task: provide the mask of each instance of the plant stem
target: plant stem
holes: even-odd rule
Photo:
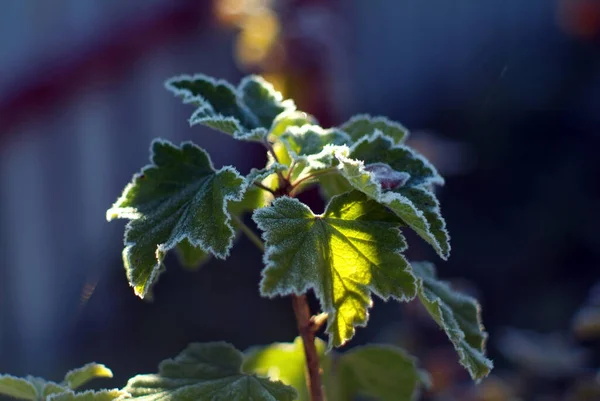
[[[307,302],[306,295],[292,295],[292,300],[294,312],[296,317],[298,330],[303,341],[307,370],[307,383],[309,390],[311,401],[325,401],[323,390],[320,371],[319,360],[315,344],[315,331],[311,319],[309,307]]]
[[[234,222],[251,241],[264,253],[265,251],[265,246],[261,239],[255,234],[253,230],[248,227],[239,217],[232,214],[232,218]]]

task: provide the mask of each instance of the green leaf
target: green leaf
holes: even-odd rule
[[[144,167],[126,187],[122,195],[107,213],[107,219],[122,218],[130,219],[125,232],[125,246],[123,257],[129,281],[137,295],[143,298],[156,280],[162,268],[162,262],[167,251],[186,239],[194,246],[223,259],[228,256],[235,234],[227,208],[228,202],[241,200],[246,187],[245,180],[230,166],[215,170],[206,151],[187,141],[178,147],[166,141],[154,140],[151,149],[151,165]]]
[[[306,366],[305,357],[302,339],[298,336],[293,343],[275,343],[262,347],[253,347],[246,352],[246,357],[242,368],[245,372],[257,374],[263,376],[267,376],[272,380],[279,380],[286,384],[295,388],[298,392],[298,401],[309,401],[309,394],[306,382]],[[329,358],[326,357],[325,352],[326,344],[321,340],[315,337],[315,343],[320,361],[320,365],[324,372],[322,376],[326,378],[328,371],[328,364]]]
[[[210,259],[211,255],[200,247],[194,246],[190,243],[188,239],[184,239],[184,240],[178,243],[176,249],[178,258],[182,266],[187,269],[193,271],[198,269],[205,263]]]
[[[70,390],[66,386],[57,384],[57,383],[45,380],[44,378],[34,377],[29,375],[24,378],[32,383],[35,387],[38,395],[38,399],[42,400],[46,400],[50,395],[62,393]]]
[[[0,394],[16,398],[21,399],[36,401],[38,397],[38,394],[35,386],[30,382],[24,379],[8,375],[0,375]]]
[[[444,181],[425,159],[408,148],[392,144],[390,139],[377,133],[356,143],[350,150],[350,156],[346,157],[340,152],[336,153],[339,171],[351,186],[366,194],[373,199],[389,208],[420,236],[431,245],[441,258],[446,260],[450,253],[450,238],[436,197],[427,187]]]
[[[416,295],[416,281],[407,262],[400,253],[407,247],[398,227],[401,221],[384,207],[357,191],[332,198],[323,215],[315,215],[308,207],[297,200],[285,197],[276,199],[270,206],[256,211],[252,217],[263,232],[263,238],[266,242],[265,264],[260,285],[261,294],[270,297],[304,293],[311,288],[315,291],[323,309],[329,316],[326,330],[329,335],[329,346],[341,346],[354,335],[355,326],[364,326],[368,318],[367,308],[372,305],[371,292],[385,299],[410,300]]]
[[[68,385],[70,389],[75,389],[83,385],[89,381],[95,378],[112,378],[113,376],[112,371],[104,365],[95,363],[90,363],[80,368],[69,371],[65,376],[65,381]]]
[[[163,361],[159,366],[159,374],[139,375],[131,378],[124,389],[136,399],[147,401],[156,401],[160,400],[181,401],[195,400],[228,401],[266,400],[290,401],[295,399],[297,395],[296,390],[279,382],[275,382],[268,379],[242,373],[241,369],[243,354],[228,344],[220,342],[201,344],[191,344],[176,358]]]
[[[374,134],[363,138],[352,146],[349,158],[360,160],[366,165],[374,163],[384,163],[391,167],[392,170],[399,172],[408,173],[410,177],[403,186],[409,187],[423,185],[433,185],[431,184],[443,185],[444,181],[435,168],[427,159],[410,148],[403,145],[396,145],[391,138],[384,135],[378,130]]]
[[[109,390],[105,389],[104,390],[94,391],[77,392],[69,391],[52,395],[48,397],[48,401],[108,401],[129,399],[129,393],[116,389]]]
[[[416,360],[397,347],[378,345],[370,345],[355,348],[341,355],[336,362],[334,376],[336,383],[331,386],[333,391],[337,393],[336,401],[352,401],[358,396],[364,396],[383,401],[409,401],[417,398],[421,384],[421,373],[416,366]]]
[[[190,125],[202,124],[232,135],[237,139],[252,141],[263,141],[274,121],[281,113],[295,111],[295,106],[292,100],[283,100],[282,95],[274,89],[272,85],[259,76],[249,76],[243,79],[237,88],[223,80],[219,80],[200,74],[192,76],[186,75],[174,77],[166,81],[165,87],[178,96],[183,97],[184,103],[190,103],[199,106],[190,119]]]
[[[431,316],[446,333],[459,355],[460,363],[467,369],[474,380],[478,380],[487,376],[493,367],[493,363],[485,355],[485,346],[487,335],[482,325],[480,314],[480,307],[474,298],[454,291],[445,283],[437,279],[434,266],[429,263],[412,263],[414,273],[419,277],[419,298]]]
[[[316,125],[305,125],[301,127],[291,127],[282,135],[281,139],[287,149],[292,160],[304,162],[311,170],[324,169],[332,166],[335,153],[342,152],[347,149],[345,145],[351,141],[348,135],[342,131],[337,129],[324,129]]]
[[[351,138],[355,142],[366,136],[370,136],[377,130],[381,131],[383,134],[392,139],[395,144],[403,143],[410,133],[405,127],[398,123],[390,120],[385,117],[381,116],[372,117],[366,114],[352,116],[352,118],[340,126],[340,129],[346,132]]]
[[[301,127],[308,124],[313,125],[317,125],[316,119],[312,116],[304,112],[294,110],[280,114],[274,121],[271,129],[270,134],[276,138],[281,136],[288,128],[293,127]]]

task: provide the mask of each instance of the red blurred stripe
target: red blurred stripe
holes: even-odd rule
[[[60,64],[46,68],[41,67],[38,74],[32,77],[31,81],[13,95],[0,101],[0,140],[4,139],[16,125],[26,120],[38,118],[40,113],[67,101],[81,88],[88,84],[90,78],[101,76],[105,79],[112,80],[129,68],[134,62],[163,44],[200,29],[211,17],[211,1],[206,0],[196,1],[191,0],[183,2],[147,19],[138,20],[108,35],[106,39],[78,58],[67,60]]]

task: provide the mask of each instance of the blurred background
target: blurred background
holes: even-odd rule
[[[453,251],[449,262],[441,262],[422,240],[409,235],[409,259],[436,261],[440,276],[481,300],[485,325],[490,334],[489,353],[496,365],[493,377],[474,388],[444,335],[424,319],[417,305],[375,302],[368,329],[360,329],[349,347],[375,341],[396,343],[413,351],[432,375],[434,385],[426,400],[600,400],[598,387],[600,312],[600,244],[598,207],[600,200],[600,0],[128,0],[4,0],[0,12],[0,372],[60,379],[66,370],[94,360],[112,367],[116,378],[99,384],[119,388],[133,373],[154,372],[159,361],[177,354],[190,341],[226,340],[240,348],[277,341],[292,341],[297,331],[288,299],[262,300],[257,291],[262,255],[243,237],[227,262],[213,260],[197,272],[185,271],[171,255],[151,303],[139,300],[128,286],[121,261],[123,223],[106,224],[105,213],[134,173],[147,163],[150,139],[161,137],[176,142],[190,139],[209,150],[217,166],[234,163],[242,173],[264,164],[264,149],[203,128],[187,126],[192,110],[163,89],[163,80],[174,75],[199,72],[236,82],[249,72],[263,75],[325,126],[338,125],[358,112],[389,116],[411,129],[410,144],[429,157],[448,181],[438,193],[452,238]],[[306,198],[316,210],[323,207],[312,193]]]

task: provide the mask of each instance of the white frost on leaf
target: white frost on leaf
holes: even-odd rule
[[[378,202],[388,207],[435,249],[439,256],[445,260],[450,256],[450,239],[437,199],[429,187],[435,184],[443,184],[443,179],[426,159],[409,148],[401,145],[394,145],[392,140],[378,131],[370,136],[364,137],[350,147],[349,156],[339,153],[335,154],[338,163],[338,170],[351,186],[359,190]]]
[[[340,126],[340,129],[346,132],[352,139],[355,142],[366,136],[370,136],[377,130],[381,132],[388,137],[392,139],[395,144],[403,143],[408,137],[409,133],[408,129],[398,122],[392,121],[383,116],[377,116],[373,117],[367,114],[360,114],[354,116]]]
[[[284,100],[281,94],[269,83],[259,76],[246,76],[235,89],[228,81],[213,78],[202,74],[195,75],[182,75],[171,78],[165,82],[165,87],[174,94],[183,98],[183,102],[187,104],[193,104],[198,107],[189,119],[190,125],[202,124],[232,135],[236,139],[248,141],[264,141],[266,136],[273,126],[275,121],[280,114],[295,111],[296,107],[292,100]]]
[[[284,197],[276,199],[271,206],[256,210],[252,218],[263,232],[266,248],[260,290],[262,295],[268,297],[302,294],[312,288],[321,304],[322,310],[329,315],[326,331],[329,335],[329,347],[342,345],[354,335],[355,327],[367,325],[368,309],[372,304],[371,293],[375,294],[384,299],[411,300],[416,294],[416,282],[408,263],[400,253],[407,247],[405,241],[398,228],[400,220],[386,208],[358,191],[353,191],[331,199],[323,215],[316,215],[305,205],[296,199]]]
[[[153,140],[151,147],[151,164],[143,168],[126,187],[122,195],[107,212],[107,219],[124,218],[131,220],[126,226],[123,256],[128,278],[136,294],[143,298],[164,268],[162,262],[167,252],[186,239],[192,245],[223,259],[228,256],[235,236],[227,206],[229,202],[240,201],[247,187],[246,181],[231,165],[215,170],[211,160],[204,150],[190,142],[185,142],[178,147],[165,140]]]

